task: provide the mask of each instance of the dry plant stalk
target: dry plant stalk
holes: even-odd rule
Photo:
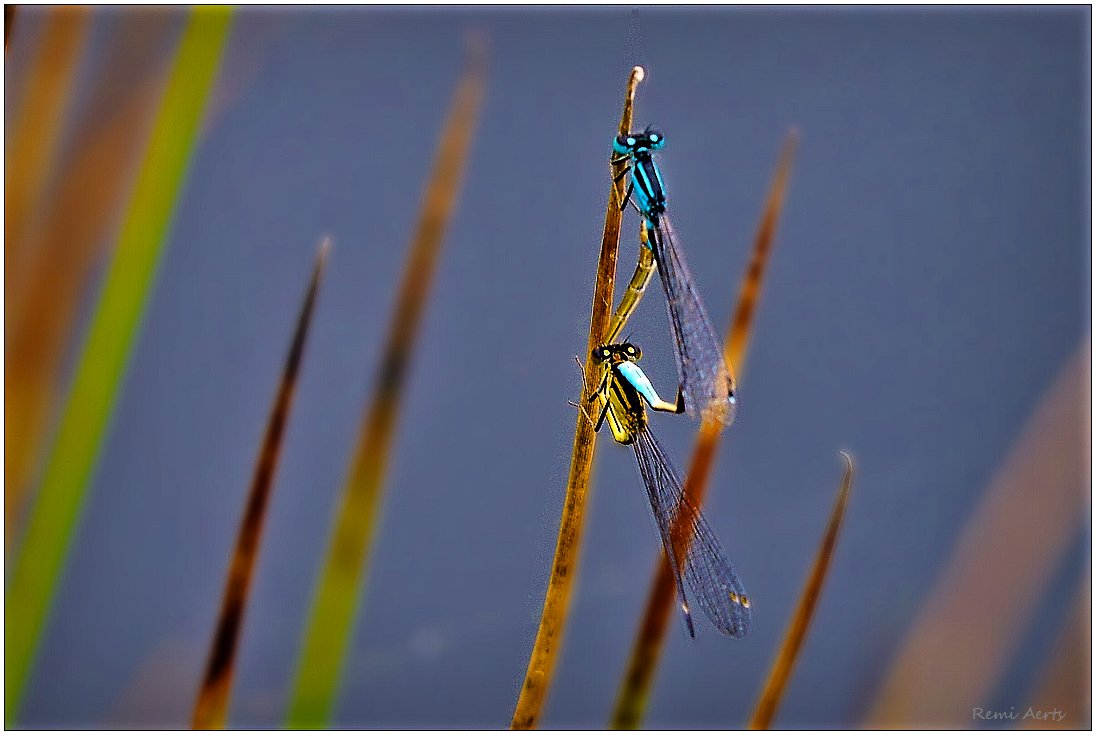
[[[10,284],[6,320],[8,349],[5,355],[5,475],[5,548],[11,551],[50,414],[61,395],[62,362],[75,326],[80,299],[94,272],[94,266],[109,243],[108,229],[115,220],[135,172],[133,164],[143,146],[164,72],[155,64],[148,63],[156,41],[165,42],[169,15],[157,13],[133,19],[127,17],[121,26],[102,78],[91,94],[92,102],[112,103],[106,119],[79,137],[72,158],[60,173],[55,192],[45,206],[42,226],[29,234],[24,267],[17,282]],[[126,67],[140,70],[126,74]]]
[[[511,729],[530,729],[536,726],[545,700],[562,640],[579,553],[588,485],[594,454],[596,435],[584,412],[578,410],[572,456],[557,542],[539,627],[511,723]],[[590,326],[584,371],[586,385],[597,385],[597,369],[590,354],[601,342],[608,329],[613,306],[614,290],[622,212],[620,204],[625,192],[625,184],[621,181],[610,186],[600,253],[593,293]],[[631,131],[635,93],[645,71],[637,65],[631,72],[626,89],[621,120],[618,130],[621,136]],[[611,169],[614,176],[620,173],[624,164],[618,164]]]
[[[15,281],[26,244],[25,240],[42,203],[59,148],[60,140],[72,95],[70,91],[86,40],[90,13],[88,7],[60,6],[47,9],[47,18],[38,53],[32,63],[25,83],[23,97],[16,105],[11,125],[5,166],[5,283],[8,287]]]
[[[748,727],[755,730],[768,729],[777,710],[799,654],[816,607],[835,549],[853,479],[854,465],[852,458],[847,452],[840,452],[846,466],[843,477],[827,528],[800,596],[799,602],[786,631],[784,638]]]
[[[434,174],[428,184],[392,318],[372,404],[365,415],[331,535],[327,555],[313,599],[312,608],[299,659],[293,695],[286,723],[289,728],[324,727],[330,719],[356,610],[360,600],[363,576],[376,527],[387,467],[408,368],[440,252],[446,226],[453,209],[485,85],[486,49],[480,40],[474,38],[468,67],[460,82],[440,144]]]
[[[1089,516],[1090,460],[1091,346],[1087,338],[1069,359],[1038,405],[965,526],[953,553],[880,686],[866,726],[876,728],[970,728],[972,704],[985,701],[1004,670],[1057,566]],[[937,665],[947,659],[949,666]]]
[[[1051,653],[1051,657],[1042,673],[1040,684],[1030,700],[1035,709],[1044,711],[1057,710],[1063,714],[1057,722],[1050,720],[1028,719],[1021,721],[1021,727],[1029,729],[1091,730],[1092,658],[1092,601],[1091,568],[1087,568],[1082,574],[1068,619],[1064,623]]]
[[[278,389],[266,427],[231,559],[216,627],[206,668],[192,715],[191,729],[223,729],[226,725],[236,652],[270,497],[282,448],[282,442],[292,406],[301,364],[331,241],[325,238],[318,248],[309,285],[298,318]]]
[[[675,585],[672,571],[664,554],[660,554],[653,577],[644,613],[615,705],[610,727],[614,729],[635,729],[640,726],[670,619],[675,609]],[[726,335],[724,357],[732,374],[741,379],[755,312],[760,296],[765,270],[775,239],[776,228],[783,205],[799,132],[793,129],[787,136],[754,240],[752,257],[739,290],[738,302]],[[722,435],[719,423],[706,420],[699,428],[690,465],[684,482],[683,497],[701,509],[714,458]],[[684,553],[688,544],[684,522],[689,514],[678,514],[674,530],[674,546]]]

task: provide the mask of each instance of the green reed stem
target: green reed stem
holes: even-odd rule
[[[9,728],[15,723],[81,514],[123,385],[126,371],[176,205],[182,191],[206,101],[217,70],[232,16],[228,8],[202,7],[194,10],[183,34],[121,230],[116,250],[85,342],[21,550],[13,569],[5,603],[5,723]]]
[[[454,208],[462,174],[483,95],[485,72],[485,49],[474,42],[469,65],[456,91],[453,106],[442,136],[433,174],[424,195],[418,228],[410,245],[409,256],[393,313],[373,400],[364,416],[353,457],[331,533],[328,551],[313,597],[309,621],[304,635],[286,725],[290,728],[327,728],[335,705],[356,611],[362,597],[365,575],[379,517],[388,461],[395,434],[406,378],[450,215]]]

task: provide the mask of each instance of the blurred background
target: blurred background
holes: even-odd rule
[[[757,697],[825,525],[840,475],[839,449],[855,455],[859,469],[831,573],[776,726],[853,727],[875,723],[1002,728],[1034,723],[972,721],[969,710],[1066,709],[1073,725],[1088,728],[1090,557],[1090,9],[621,9],[237,9],[208,95],[154,280],[30,676],[18,723],[32,727],[186,727],[197,691],[256,454],[318,241],[327,233],[334,243],[300,377],[240,644],[229,725],[270,728],[283,722],[308,609],[362,415],[371,400],[392,305],[471,31],[487,39],[486,95],[411,365],[377,535],[334,718],[336,727],[506,727],[539,620],[565,485],[579,382],[572,356],[584,352],[607,186],[607,161],[628,69],[644,64],[635,121],[660,126],[669,141],[660,159],[677,228],[717,328],[728,322],[782,139],[792,125],[802,134],[740,391],[739,419],[727,437],[708,496],[708,514],[755,600],[754,632],[742,641],[723,640],[708,626],[691,642],[675,620],[649,706],[647,727],[742,727]],[[170,72],[188,11],[18,7],[8,28],[5,72],[7,384],[32,354],[51,353],[58,368],[43,418],[6,412],[8,436],[43,435],[25,470],[28,497],[6,520],[9,574]],[[568,632],[542,727],[605,727],[644,601],[659,542],[630,451],[601,440]],[[661,289],[654,285],[630,325],[653,383],[666,394],[676,379]],[[657,415],[652,427],[685,466],[696,425]],[[625,215],[620,278],[631,274],[637,223]]]

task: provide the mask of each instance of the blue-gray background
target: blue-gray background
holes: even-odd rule
[[[745,722],[819,539],[840,474],[839,448],[854,452],[861,467],[832,574],[778,722],[784,726],[855,725],[978,498],[1046,386],[1089,329],[1089,9],[932,11],[647,9],[622,9],[241,11],[219,80],[221,107],[207,119],[119,407],[26,702],[26,725],[185,725],[192,705],[250,472],[316,243],[327,232],[335,242],[291,423],[244,632],[231,717],[233,726],[272,726],[283,716],[307,606],[359,422],[370,394],[395,290],[439,133],[462,64],[465,30],[485,30],[491,49],[486,99],[411,372],[367,589],[358,617],[336,721],[339,726],[506,726],[539,617],[570,450],[578,376],[570,356],[583,351],[606,188],[606,161],[627,71],[636,61],[647,65],[636,121],[658,123],[669,139],[662,160],[678,227],[716,325],[726,324],[782,137],[795,124],[803,135],[741,389],[742,411],[714,475],[709,514],[756,600],[755,631],[743,642],[724,641],[706,627],[692,644],[675,624],[650,706],[649,726],[734,726]],[[606,722],[656,557],[657,538],[629,451],[601,442],[579,583],[544,726],[601,726]],[[1058,584],[994,700],[1007,708],[1024,694],[1073,593]],[[661,294],[655,286],[633,322],[649,374],[668,393],[675,379]],[[118,12],[97,14],[80,84],[88,84],[120,21]],[[17,80],[41,17],[20,14],[7,76]],[[654,426],[684,465],[695,426],[664,416]],[[1080,566],[1089,546],[1079,542],[1069,565]],[[636,252],[626,237],[621,262]]]

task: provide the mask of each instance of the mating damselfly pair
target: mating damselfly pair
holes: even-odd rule
[[[751,602],[736,572],[702,512],[685,495],[679,475],[668,456],[649,428],[644,402],[654,411],[691,415],[724,429],[734,421],[737,402],[734,381],[725,363],[721,341],[713,329],[697,287],[678,244],[666,209],[667,199],[662,177],[652,154],[666,143],[661,131],[649,127],[641,133],[622,134],[613,141],[612,166],[623,165],[613,183],[631,175],[620,209],[631,203],[644,220],[636,270],[613,317],[603,344],[594,350],[591,358],[602,367],[600,380],[585,402],[599,401],[595,432],[607,421],[616,442],[632,446],[669,565],[672,569],[688,634],[695,637],[689,599],[693,597],[715,627],[728,636],[742,638],[750,630]],[[642,351],[630,342],[614,343],[635,310],[656,267],[664,289],[680,383],[675,403],[662,400],[638,364]]]

